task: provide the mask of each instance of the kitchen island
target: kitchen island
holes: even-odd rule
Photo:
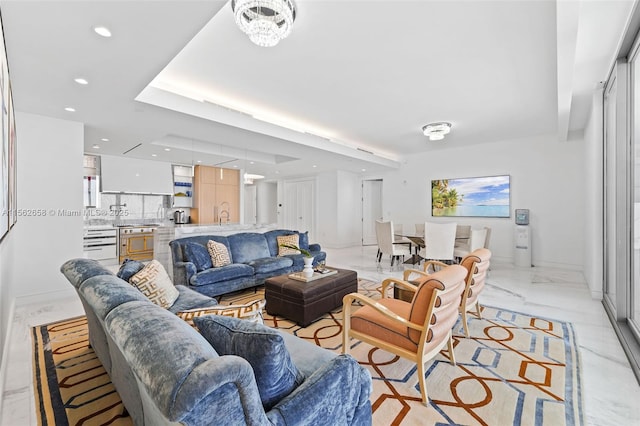
[[[163,226],[157,229],[154,240],[154,258],[161,263],[173,279],[173,269],[169,242],[175,239],[185,237],[201,235],[216,235],[225,236],[243,232],[250,232],[263,233],[277,228],[277,224],[259,224],[255,225],[239,224],[190,224],[167,226]]]

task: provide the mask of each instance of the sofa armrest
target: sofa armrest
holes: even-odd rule
[[[191,262],[175,262],[173,266],[173,281],[174,285],[180,285],[189,286],[190,284],[191,277],[196,274],[197,271],[195,265]]]
[[[187,424],[196,424],[211,419],[223,419],[226,424],[264,425],[268,423],[260,398],[252,367],[247,361],[240,357],[228,355],[206,361],[194,368],[175,394],[175,398],[168,417],[172,421],[178,421]]]
[[[270,410],[266,415],[273,425],[292,425],[339,424],[343,425],[352,424],[371,424],[371,406],[369,398],[371,393],[372,383],[371,377],[367,370],[360,366],[355,359],[348,355],[338,355],[305,380],[302,384]]]
[[[317,244],[310,244],[309,247],[309,251],[312,252],[317,252],[321,251],[321,245],[316,243]]]

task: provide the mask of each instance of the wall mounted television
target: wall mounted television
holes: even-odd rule
[[[432,188],[431,192],[432,208],[432,216],[437,217],[497,217],[506,218],[510,217],[510,176],[506,175],[496,176],[477,177],[435,180],[431,180]]]

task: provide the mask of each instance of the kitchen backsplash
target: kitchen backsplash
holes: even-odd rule
[[[177,209],[171,207],[171,196],[167,195],[127,194],[102,193],[99,196],[99,208],[95,209],[87,209],[87,214],[84,219],[91,222],[102,221],[113,221],[128,222],[138,220],[151,221],[163,223],[169,222],[173,217],[173,211]],[[187,211],[187,216],[189,213],[189,209],[181,209]]]

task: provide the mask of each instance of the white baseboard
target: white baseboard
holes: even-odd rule
[[[590,290],[592,299],[602,301],[603,299],[603,291],[601,290]]]
[[[11,339],[11,335],[12,331],[15,312],[15,297],[11,302],[9,310],[9,314],[7,318],[8,322],[7,326],[7,330],[4,343],[2,347],[2,361],[0,367],[0,413],[4,412],[3,411],[4,394],[6,374],[6,370],[8,362],[9,352],[9,346]]]
[[[14,299],[16,307],[22,306],[27,304],[38,303],[61,299],[66,299],[72,297],[77,296],[75,289],[70,286],[68,287],[70,288],[60,289],[53,291],[41,293],[37,293],[28,295],[23,295],[19,296]]]

